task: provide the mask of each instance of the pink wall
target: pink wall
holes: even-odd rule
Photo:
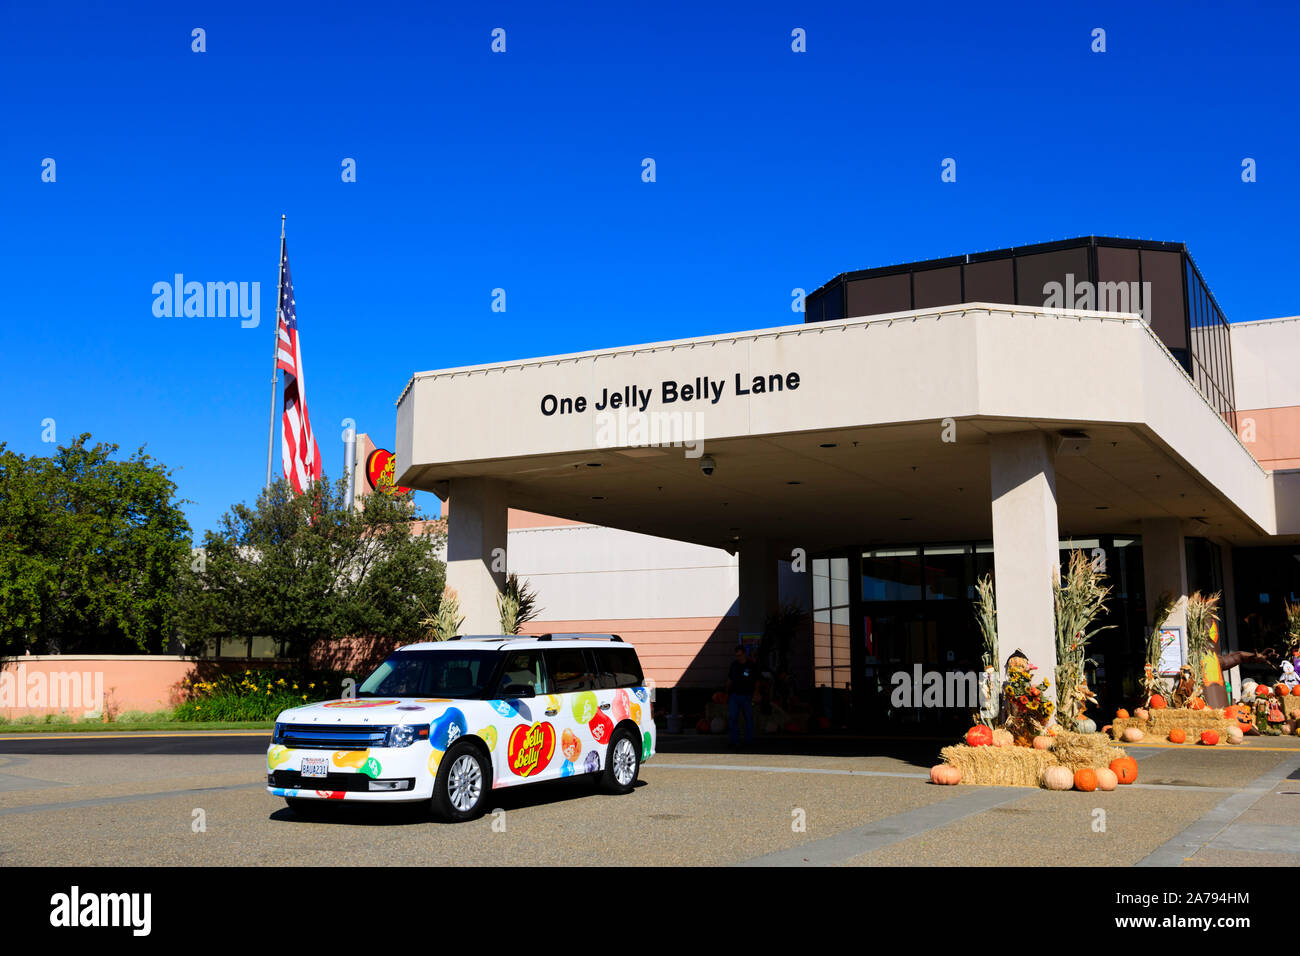
[[[181,684],[193,671],[195,663],[192,659],[169,656],[42,655],[7,659],[0,663],[0,716],[10,719],[25,716],[63,713],[80,717],[86,713],[102,710],[105,700],[117,711],[155,711],[167,709],[178,703]]]
[[[1239,409],[1237,413],[1238,433],[1247,447],[1264,468],[1271,469],[1289,469],[1300,468],[1300,406],[1245,410]]]

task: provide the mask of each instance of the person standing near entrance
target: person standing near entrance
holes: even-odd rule
[[[738,747],[739,742],[737,721],[739,716],[743,715],[745,719],[745,745],[752,745],[754,733],[753,697],[758,669],[757,664],[749,660],[744,647],[739,645],[735,649],[735,658],[730,666],[727,685],[729,712],[728,720],[731,744]]]

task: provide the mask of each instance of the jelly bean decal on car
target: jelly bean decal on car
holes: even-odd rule
[[[595,694],[591,692],[581,692],[574,697],[572,705],[572,713],[575,720],[580,723],[587,724],[591,721],[598,710],[598,702]]]
[[[360,769],[367,759],[369,755],[368,750],[363,750],[359,751],[340,751],[333,753],[331,761],[336,767],[345,768]]]
[[[643,703],[648,702],[648,693],[644,687],[635,687],[632,691],[637,700]]]
[[[566,758],[561,767],[561,777],[568,777],[575,774],[575,766],[573,762],[567,759]]]
[[[641,708],[639,703],[633,702],[630,706],[630,716],[633,721],[639,725],[641,722]]]
[[[597,751],[593,750],[586,755],[584,766],[584,773],[594,773],[600,770],[600,758]]]
[[[382,774],[382,768],[380,762],[372,756],[367,758],[360,768],[361,773],[373,779],[377,779]]]
[[[626,690],[620,688],[616,690],[613,699],[611,709],[611,714],[612,720],[616,723],[628,718],[630,712],[629,707],[630,701]]]
[[[394,699],[383,700],[363,699],[345,699],[323,703],[323,706],[327,708],[349,708],[353,709],[362,708],[382,707],[401,703],[401,701]]]
[[[544,770],[552,758],[555,750],[556,738],[554,727],[548,722],[543,723],[521,724],[515,727],[510,736],[507,748],[507,765],[514,774],[521,777],[534,776]]]
[[[602,744],[608,743],[614,727],[613,721],[604,712],[597,710],[588,725],[591,733],[596,742]]]
[[[463,713],[459,708],[451,707],[435,720],[430,727],[430,742],[435,750],[445,751],[462,735],[467,732],[468,726]]]
[[[572,762],[576,761],[581,752],[581,743],[577,736],[569,729],[566,728],[562,733],[561,748],[567,760]]]
[[[286,748],[280,745],[274,745],[268,752],[267,759],[268,769],[273,770],[290,759],[290,751]]]
[[[651,758],[652,741],[651,734],[647,731],[643,736],[643,740],[642,761],[647,760]]]
[[[494,752],[498,741],[498,734],[495,726],[490,725],[475,732],[475,735],[483,739],[488,748],[489,752]]]

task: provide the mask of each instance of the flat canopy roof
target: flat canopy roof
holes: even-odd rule
[[[1086,432],[1086,448],[1072,442],[1055,458],[1061,534],[1139,533],[1142,518],[1179,517],[1208,535],[1242,544],[1283,543],[1273,535],[1300,533],[1300,498],[1289,478],[1264,471],[1154,335],[1136,316],[971,303],[927,311],[780,328],[417,374],[398,401],[398,483],[446,495],[456,478],[499,479],[511,506],[580,521],[726,548],[754,535],[813,550],[856,544],[988,539],[991,535],[989,451],[990,436],[1008,431]],[[701,447],[645,447],[643,431],[654,415],[704,441]],[[701,473],[699,452],[714,459],[713,476]]]

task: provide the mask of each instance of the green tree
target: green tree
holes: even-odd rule
[[[206,533],[200,562],[181,574],[181,632],[187,643],[262,635],[277,641],[285,654],[304,662],[314,643],[350,635],[415,639],[421,635],[421,621],[438,603],[445,584],[445,565],[437,556],[444,537],[436,525],[426,524],[416,533],[416,523],[424,520],[409,495],[370,494],[355,510],[344,506],[345,482],[319,481],[299,496],[281,479],[260,494],[254,506],[236,504],[222,518],[217,529]]]
[[[19,455],[0,444],[0,646],[10,652],[34,650],[40,653],[162,651],[171,633],[176,606],[176,571],[189,557],[189,527],[181,510],[171,472],[140,449],[126,460],[114,460],[118,445],[101,443],[86,447],[91,436],[84,433],[49,457]]]

